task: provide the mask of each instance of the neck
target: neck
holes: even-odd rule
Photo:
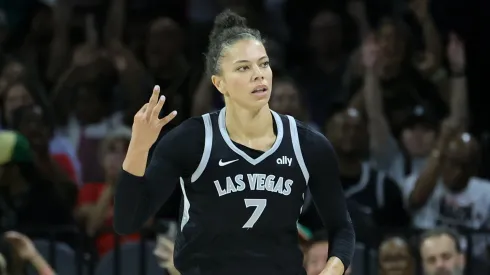
[[[273,129],[273,122],[269,107],[266,105],[258,110],[248,110],[235,104],[227,104],[226,111],[226,128],[231,139],[234,140],[250,140],[264,136],[264,133],[270,133],[274,134]]]
[[[340,154],[338,156],[340,175],[350,177],[354,177],[359,175],[362,171],[362,163],[357,156],[352,156]]]

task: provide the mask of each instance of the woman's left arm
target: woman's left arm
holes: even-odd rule
[[[309,178],[309,187],[315,204],[319,214],[329,234],[329,257],[326,266],[321,275],[342,275],[349,266],[354,253],[355,245],[355,232],[347,208],[340,179],[337,158],[333,148],[328,140],[322,134],[309,130],[301,143],[305,154],[305,161],[308,168]]]

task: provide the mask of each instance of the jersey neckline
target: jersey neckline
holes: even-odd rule
[[[218,124],[221,135],[229,148],[248,162],[253,165],[255,165],[259,163],[271,155],[277,150],[281,143],[283,138],[284,132],[282,120],[279,115],[275,112],[271,110],[271,112],[275,121],[277,129],[277,134],[276,139],[273,145],[270,149],[266,151],[258,157],[254,159],[237,147],[230,138],[226,128],[226,124],[225,120],[226,114],[226,107],[221,109],[218,119]]]

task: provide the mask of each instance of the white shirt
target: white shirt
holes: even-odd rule
[[[469,180],[468,185],[464,190],[458,193],[454,193],[448,190],[444,185],[440,178],[431,196],[425,205],[420,209],[413,212],[413,224],[415,227],[425,229],[434,227],[438,225],[443,225],[456,228],[461,228],[477,230],[482,229],[490,229],[490,181],[483,179],[474,177]],[[408,201],[408,199],[415,186],[418,175],[414,174],[407,178],[403,188],[404,199]],[[485,251],[486,247],[489,243],[481,236],[473,238],[474,252],[479,255]]]

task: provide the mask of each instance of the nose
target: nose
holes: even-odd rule
[[[253,67],[253,80],[255,81],[259,81],[264,79],[264,73],[262,69],[257,65],[256,65],[254,66]]]

